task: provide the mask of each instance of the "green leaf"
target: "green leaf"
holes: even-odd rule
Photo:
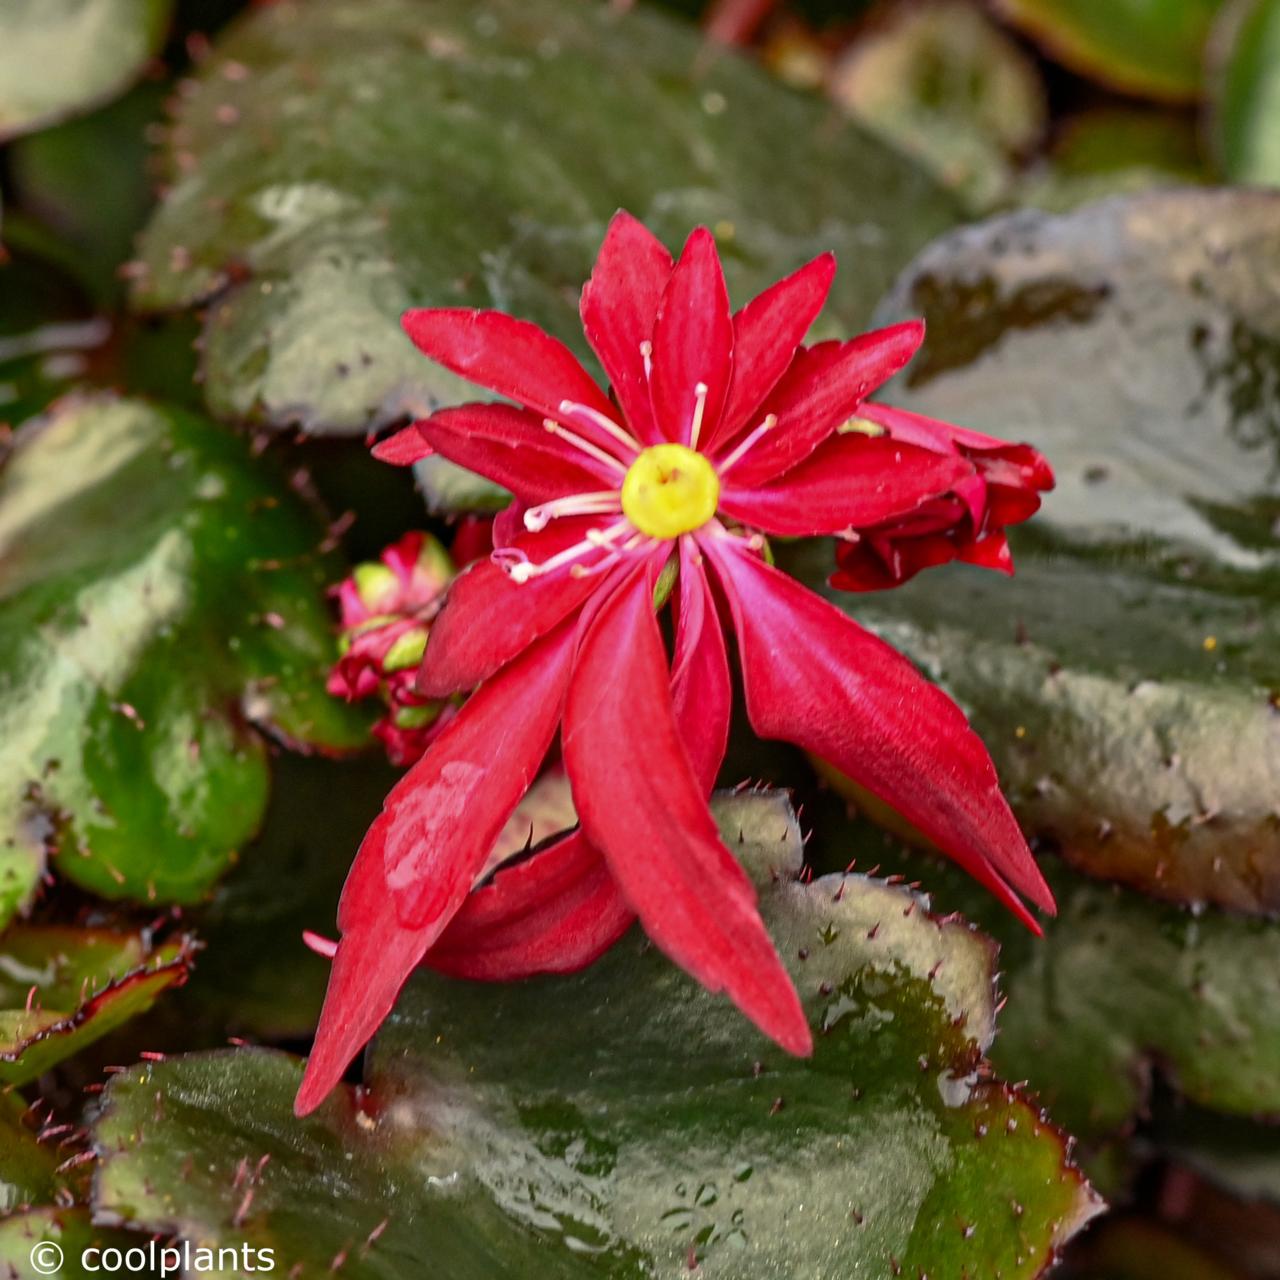
[[[1073,69],[1111,87],[1155,100],[1177,102],[1196,100],[1200,92],[1203,54],[1211,24],[1223,0],[997,0],[996,9],[1040,44],[1048,54]]]
[[[130,400],[98,397],[64,401],[57,413],[24,429],[0,479],[0,655],[0,832],[0,917],[28,901],[48,850],[56,854],[59,873],[104,896],[191,902],[202,896],[260,824],[268,790],[267,749],[255,725],[294,745],[337,751],[363,742],[363,724],[324,691],[323,677],[332,655],[331,623],[322,590],[340,573],[332,558],[316,550],[323,533],[310,510],[243,442],[195,416]]]
[[[890,11],[880,24],[855,41],[832,72],[831,91],[861,123],[925,165],[945,185],[961,192],[970,208],[989,209],[1006,196],[1013,182],[1013,159],[1036,144],[1046,123],[1045,89],[1032,59],[977,8],[960,0],[935,0],[927,5]]]
[[[140,74],[147,60],[158,51],[168,25],[173,0],[8,0],[0,14],[0,139],[24,133],[87,109],[116,95]]]
[[[676,245],[698,221],[716,230],[738,299],[826,248],[844,253],[829,320],[842,331],[861,325],[871,303],[913,251],[956,218],[952,203],[922,175],[814,100],[788,91],[736,54],[708,49],[694,28],[644,5],[631,13],[564,0],[498,0],[479,14],[469,0],[287,0],[254,13],[222,36],[180,111],[166,154],[173,185],[144,237],[135,302],[147,310],[195,306],[218,294],[207,324],[206,391],[214,414],[318,431],[355,433],[471,392],[420,356],[399,330],[398,315],[412,305],[496,306],[538,322],[587,356],[575,305],[608,218],[622,204]]]
[[[837,603],[903,650],[955,695],[990,748],[1026,830],[1085,870],[1181,901],[1205,901],[1252,912],[1280,909],[1280,827],[1274,816],[1280,781],[1277,693],[1280,688],[1280,473],[1276,468],[1280,435],[1280,318],[1272,302],[1280,282],[1280,197],[1258,192],[1187,191],[1112,201],[1061,218],[1022,214],[969,229],[934,245],[904,276],[881,315],[925,314],[930,337],[904,383],[885,394],[893,403],[1041,447],[1057,470],[1058,488],[1015,546],[1015,579],[960,567],[932,572],[891,593],[839,597]],[[829,571],[827,548],[787,552],[789,566],[815,583]]]
[[[45,1280],[53,1273],[67,1280],[90,1280],[108,1270],[100,1256],[91,1254],[86,1265],[84,1258],[86,1252],[111,1248],[139,1250],[134,1256],[146,1260],[147,1238],[95,1224],[87,1208],[43,1206],[28,1209],[0,1220],[0,1266],[9,1280]],[[51,1245],[57,1246],[59,1253],[51,1254],[48,1250]],[[62,1258],[61,1266],[53,1265]],[[151,1274],[143,1268],[142,1274]]]
[[[0,942],[3,949],[3,969],[0,973],[0,1083],[24,1085],[134,1017],[146,1012],[165,989],[185,982],[194,940],[185,938],[153,948],[147,935],[53,926],[17,926],[6,932]]]
[[[1280,186],[1280,4],[1275,0],[1247,0],[1243,3],[1227,7],[1213,41],[1212,102],[1211,125],[1214,145],[1224,173],[1233,182]]]
[[[953,862],[899,847],[896,839],[873,827],[866,812],[850,824],[831,817],[824,826],[827,847],[818,852],[818,865],[878,864],[925,884],[936,909],[960,913],[998,943],[1002,1003],[999,1032],[989,1056],[1001,1077],[1026,1081],[1056,1121],[1097,1153],[1104,1143],[1127,1135],[1138,1116],[1148,1113],[1153,1073],[1160,1073],[1184,1100],[1213,1112],[1213,1123],[1221,1127],[1221,1116],[1254,1117],[1280,1115],[1280,922],[1207,911],[1197,913],[1074,873],[1057,859],[1043,855],[1038,859],[1059,904],[1057,917],[1041,917],[1044,936],[1038,939]]]
[[[776,795],[744,795],[716,802],[723,832],[761,887],[762,909],[820,1033],[812,1061],[793,1060],[769,1044],[725,1001],[705,992],[634,932],[600,962],[574,977],[517,984],[467,984],[425,974],[413,979],[371,1053],[365,1094],[340,1093],[304,1123],[289,1114],[300,1071],[291,1059],[259,1052],[223,1053],[139,1067],[111,1081],[97,1127],[96,1209],[146,1230],[177,1230],[199,1241],[276,1247],[282,1265],[321,1269],[335,1257],[359,1259],[370,1275],[395,1275],[428,1247],[441,1274],[462,1277],[674,1274],[695,1263],[707,1277],[902,1273],[1040,1275],[1057,1248],[1097,1207],[1064,1155],[1061,1136],[1011,1088],[986,1078],[981,1057],[994,1031],[993,951],[960,920],[936,921],[909,891],[854,875],[800,883],[801,839],[793,813]]]
[[[18,205],[55,229],[70,248],[73,262],[101,306],[115,304],[123,290],[120,266],[131,254],[135,238],[153,201],[147,169],[147,131],[155,126],[168,85],[147,83],[100,111],[20,140],[10,148],[9,161]]]
[[[21,1207],[50,1199],[57,1189],[56,1164],[53,1149],[38,1142],[35,1134],[25,1122],[26,1102],[17,1094],[0,1094],[0,1220],[7,1217]],[[0,1262],[5,1257],[0,1249]]]

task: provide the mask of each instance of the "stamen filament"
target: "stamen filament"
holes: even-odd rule
[[[718,464],[717,469],[722,476],[735,465],[769,431],[776,426],[778,420],[775,414],[770,413],[765,418],[731,453],[728,457]]]
[[[636,453],[642,449],[639,443],[632,435],[606,415],[586,405],[566,400],[562,400],[559,407],[562,414],[584,420],[604,431],[626,447]]]
[[[551,433],[559,436],[575,448],[626,475],[627,467],[622,461],[563,426],[551,418],[545,418],[543,425]]]
[[[531,532],[542,531],[553,519],[580,515],[621,513],[620,495],[618,490],[605,490],[584,493],[550,501],[528,509],[523,516],[525,528]]]
[[[644,373],[647,380],[651,378],[652,370],[652,342],[648,340],[643,340],[640,344]]]
[[[696,450],[703,420],[709,388],[704,382],[698,382],[694,387],[695,405],[689,438],[689,448]]]
[[[583,539],[538,565],[530,561],[524,553],[515,548],[501,548],[494,552],[492,558],[505,569],[514,582],[522,584],[537,576],[543,576],[575,561],[594,550],[602,549],[633,528],[628,520],[623,519],[603,530],[595,529],[589,530]]]

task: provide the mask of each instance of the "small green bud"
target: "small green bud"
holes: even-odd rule
[[[421,706],[402,706],[397,708],[393,715],[393,721],[396,727],[409,730],[423,728],[433,723],[441,713],[443,703],[432,702]]]
[[[393,598],[399,587],[395,573],[385,565],[375,562],[365,562],[358,565],[353,572],[357,593],[362,603],[368,608],[375,609],[387,604]]]
[[[428,639],[428,632],[426,628],[419,627],[406,632],[395,641],[387,652],[382,664],[383,670],[389,672],[397,671],[413,667],[421,662]]]

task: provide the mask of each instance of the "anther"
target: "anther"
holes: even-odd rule
[[[642,356],[644,372],[646,379],[651,378],[652,368],[652,342],[648,340],[644,340],[638,345]]]

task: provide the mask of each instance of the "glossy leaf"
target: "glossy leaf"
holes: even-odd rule
[[[911,252],[955,219],[952,203],[923,176],[813,100],[789,92],[736,54],[704,46],[693,28],[654,9],[583,8],[573,0],[498,0],[479,13],[467,0],[286,0],[255,12],[225,34],[182,107],[165,156],[174,184],[145,236],[135,300],[143,309],[194,306],[218,294],[207,328],[207,396],[214,413],[318,431],[357,433],[436,402],[468,398],[465,385],[418,356],[397,325],[404,308],[428,305],[498,306],[537,322],[587,356],[576,301],[609,217],[623,204],[676,244],[697,221],[714,227],[727,256],[731,286],[742,298],[825,249],[844,252],[830,323],[852,329]]]
[[[1045,92],[1037,68],[1016,42],[989,20],[978,7],[958,0],[936,0],[926,5],[890,11],[881,23],[856,40],[832,71],[831,92],[861,123],[925,165],[944,185],[960,191],[973,209],[990,208],[1007,195],[1013,180],[1013,160],[1036,143],[1046,123]]]
[[[1176,102],[1195,100],[1200,90],[1203,52],[1212,21],[1223,0],[997,0],[996,9],[1039,43],[1047,53],[1069,67],[1108,86],[1156,100]]]
[[[1265,193],[1189,191],[1116,200],[1059,219],[1022,213],[957,234],[922,254],[885,307],[885,316],[925,312],[930,338],[903,385],[885,392],[889,401],[1042,448],[1057,470],[1058,488],[1015,546],[1015,579],[959,568],[924,575],[894,593],[840,598],[840,604],[905,651],[960,700],[995,756],[1005,787],[1026,830],[1082,869],[1182,901],[1204,901],[1255,912],[1280,908],[1280,827],[1274,819],[1280,760],[1276,699],[1280,684],[1280,548],[1273,527],[1280,510],[1280,385],[1275,372],[1280,329],[1271,299],[1280,282],[1280,197]],[[828,569],[825,549],[810,547],[790,562],[813,582]]]
[[[139,75],[148,59],[158,51],[168,25],[173,0],[8,0],[0,12],[0,139],[30,131],[84,110],[115,95]]]
[[[993,956],[985,940],[958,921],[939,921],[908,891],[857,876],[798,882],[802,840],[793,815],[777,797],[749,795],[716,802],[723,832],[761,887],[763,911],[820,1033],[813,1061],[791,1059],[750,1028],[726,1000],[710,996],[633,932],[598,964],[573,977],[516,984],[466,984],[424,974],[413,980],[372,1052],[363,1096],[342,1092],[302,1123],[289,1113],[300,1066],[283,1057],[254,1051],[193,1057],[138,1068],[112,1080],[94,1138],[101,1155],[94,1206],[143,1229],[177,1229],[203,1240],[276,1244],[285,1265],[320,1269],[338,1255],[372,1276],[396,1276],[425,1250],[449,1277],[664,1275],[695,1264],[705,1276],[833,1275],[903,1269],[902,1273],[1040,1275],[1058,1246],[1096,1207],[1064,1156],[1061,1136],[1009,1087],[983,1078],[982,1053],[994,1032]]]
[[[4,976],[0,976],[0,1083],[23,1085],[136,1016],[146,1012],[164,990],[185,982],[194,940],[185,938],[153,948],[145,935],[51,926],[16,926],[0,937]]]
[[[324,691],[323,678],[332,654],[331,624],[322,589],[341,572],[332,558],[316,551],[323,534],[311,511],[242,441],[194,416],[128,400],[100,397],[65,401],[57,412],[22,431],[0,480],[0,641],[0,899],[6,916],[30,899],[47,853],[56,853],[58,873],[104,896],[190,902],[201,897],[260,823],[268,786],[267,747],[253,726],[260,726],[288,743],[333,751],[363,742],[362,723]]]
[[[1280,186],[1280,4],[1275,0],[1246,0],[1227,9],[1214,36],[1211,85],[1212,137],[1223,172],[1233,182]]]
[[[866,809],[850,824],[830,814],[823,826],[829,847],[818,852],[818,864],[880,865],[928,885],[936,908],[959,912],[998,942],[1002,1004],[999,1033],[990,1055],[1000,1076],[1025,1082],[1059,1123],[1085,1143],[1095,1161],[1108,1144],[1127,1139],[1136,1121],[1149,1112],[1155,1075],[1177,1091],[1179,1106],[1189,1101],[1211,1113],[1218,1127],[1223,1116],[1266,1117],[1280,1112],[1280,923],[1210,910],[1197,913],[1082,876],[1047,855],[1040,860],[1060,907],[1056,918],[1043,918],[1044,938],[1035,938],[952,863],[900,847],[897,839],[872,826]]]

